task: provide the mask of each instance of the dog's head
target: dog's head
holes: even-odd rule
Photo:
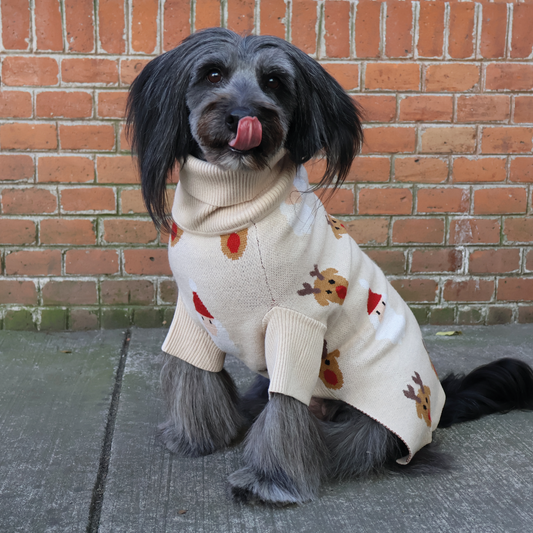
[[[155,224],[167,226],[165,211],[165,188],[168,174],[176,162],[183,164],[190,153],[228,170],[262,170],[274,154],[284,147],[295,165],[303,164],[319,152],[323,153],[327,161],[327,168],[320,185],[339,184],[344,180],[362,141],[362,131],[356,106],[335,80],[314,60],[294,46],[279,38],[264,36],[241,37],[231,31],[220,28],[212,28],[191,35],[173,50],[163,54],[149,63],[133,83],[128,101],[127,116],[132,147],[139,159],[143,197]]]

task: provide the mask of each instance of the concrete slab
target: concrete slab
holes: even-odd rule
[[[250,507],[232,503],[226,496],[226,477],[241,465],[241,445],[203,458],[185,459],[170,455],[155,439],[155,429],[163,417],[163,408],[158,389],[159,348],[165,335],[165,330],[134,330],[126,363],[114,435],[108,476],[100,523],[100,531],[108,533],[157,532],[313,532],[410,532],[417,531],[505,533],[532,531],[533,521],[533,412],[513,412],[437,431],[436,438],[442,450],[454,456],[454,471],[445,474],[413,477],[394,475],[325,486],[318,501],[299,507],[272,509],[261,506]],[[520,357],[533,365],[533,326],[462,327],[463,335],[455,337],[436,337],[435,332],[446,328],[424,328],[425,339],[439,374],[451,371],[467,371],[479,365],[504,356]],[[226,365],[242,389],[252,381],[253,375],[237,361],[231,358]]]
[[[122,330],[77,333],[1,332],[0,339],[0,494],[0,531],[8,533],[21,532],[78,532],[86,530],[98,471],[108,412],[124,335]]]

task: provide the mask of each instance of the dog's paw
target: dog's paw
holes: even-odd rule
[[[199,457],[211,454],[221,447],[211,440],[196,441],[192,441],[185,436],[184,433],[179,431],[173,423],[169,420],[159,426],[157,435],[159,439],[170,452],[182,456],[192,458]]]
[[[311,501],[317,497],[313,490],[301,490],[296,485],[287,475],[282,472],[271,473],[261,472],[249,467],[244,467],[228,477],[230,493],[235,501],[245,503],[264,503],[279,506],[294,504],[299,504]]]

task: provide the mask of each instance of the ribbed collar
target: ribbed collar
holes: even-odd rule
[[[270,160],[270,167],[259,172],[247,171],[226,171],[215,165],[189,156],[185,165],[181,168],[179,181],[172,210],[172,217],[181,228],[194,233],[211,234],[221,234],[238,231],[262,219],[278,207],[288,194],[296,172],[296,168],[283,149]]]

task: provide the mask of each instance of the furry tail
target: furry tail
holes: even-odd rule
[[[446,400],[438,427],[448,427],[456,423],[477,419],[485,415],[498,412],[505,412],[516,409],[524,409],[533,410],[533,369],[523,362],[515,359],[505,358],[477,368],[467,375],[450,374],[442,380],[442,386],[446,394]]]

